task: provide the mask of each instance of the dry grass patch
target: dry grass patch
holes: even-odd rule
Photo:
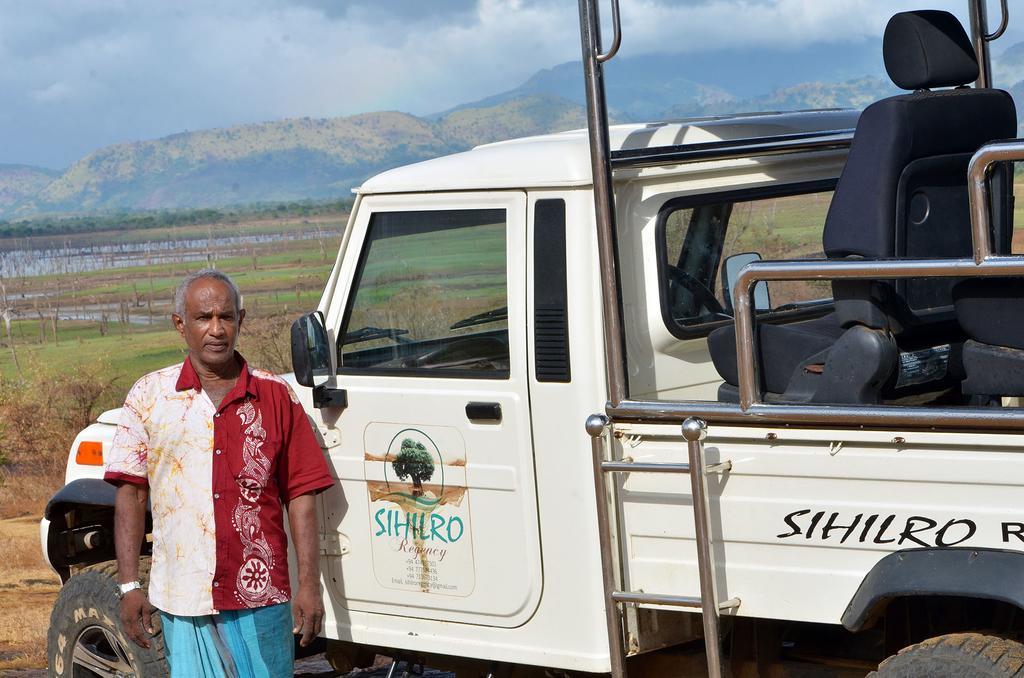
[[[42,517],[44,508],[51,497],[64,483],[64,468],[56,469],[48,473],[31,473],[17,474],[0,466],[0,520],[21,517],[31,517],[37,520]]]
[[[70,446],[77,433],[89,424],[119,392],[107,365],[99,363],[65,370],[30,364],[21,378],[0,377],[0,519],[26,515],[39,517],[48,499],[63,483]]]
[[[38,517],[23,517],[0,521],[0,553],[4,554],[4,563],[0,571],[0,671],[23,668],[41,668],[46,666],[46,637],[52,605],[60,589],[60,581],[43,561],[39,539]]]
[[[40,545],[39,522],[46,502],[63,483],[68,450],[75,434],[92,420],[113,385],[101,365],[64,371],[33,366],[26,373],[33,376],[22,379],[0,378],[0,444],[4,457],[0,462],[0,602],[0,670],[46,667],[46,638],[52,606],[60,588],[60,580],[44,562]]]

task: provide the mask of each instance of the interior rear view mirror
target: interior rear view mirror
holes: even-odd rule
[[[722,283],[722,289],[727,291],[725,298],[725,305],[728,312],[733,312],[733,294],[736,280],[741,270],[748,264],[763,260],[758,252],[746,252],[732,255],[726,258],[721,269]],[[767,281],[761,281],[754,284],[753,301],[755,311],[764,311],[772,309]]]

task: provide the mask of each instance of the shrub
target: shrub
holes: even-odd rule
[[[39,512],[52,492],[62,485],[69,447],[77,433],[92,422],[102,409],[116,405],[124,392],[114,384],[116,379],[107,365],[95,364],[61,372],[31,365],[22,378],[0,378],[0,451],[0,516]]]
[[[286,312],[263,317],[246,316],[239,339],[239,350],[252,366],[278,374],[292,372],[290,340],[290,326],[302,313],[290,313]]]

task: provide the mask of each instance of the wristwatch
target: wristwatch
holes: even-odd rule
[[[122,600],[125,595],[134,590],[141,590],[142,588],[141,582],[137,580],[125,583],[119,585],[119,589],[118,598]]]

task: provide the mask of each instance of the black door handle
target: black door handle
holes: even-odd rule
[[[467,417],[471,420],[500,422],[502,419],[502,413],[500,404],[491,402],[469,402],[465,408]]]

